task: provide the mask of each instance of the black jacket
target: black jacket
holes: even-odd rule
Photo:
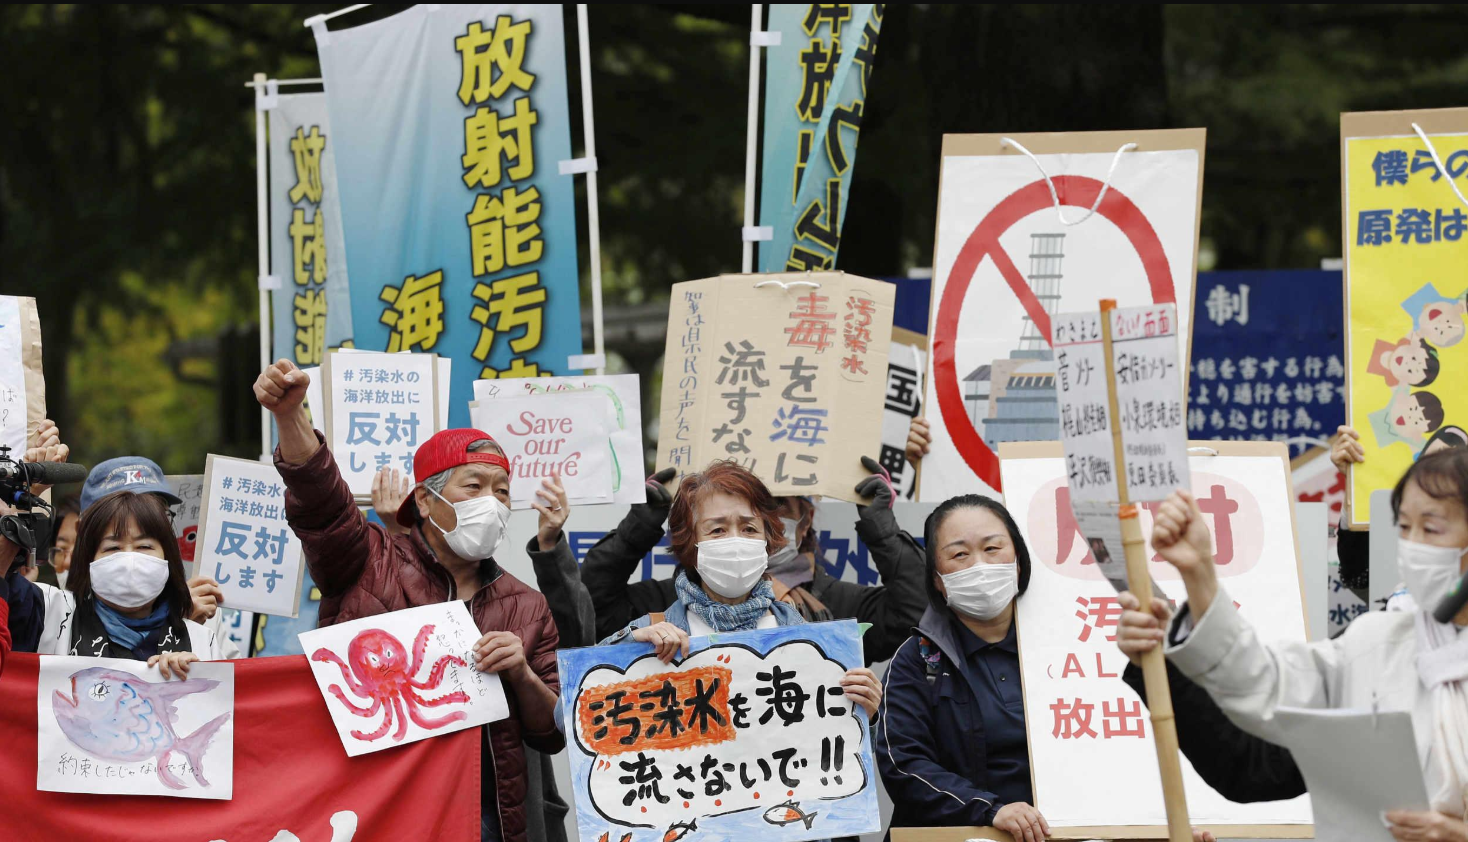
[[[899,528],[891,509],[858,506],[857,531],[881,577],[882,585],[868,586],[837,580],[818,563],[809,589],[814,597],[826,605],[835,619],[850,619],[873,624],[862,640],[867,664],[888,660],[918,622],[927,605],[924,552],[915,540]],[[582,565],[581,578],[593,598],[599,640],[612,635],[640,616],[665,610],[677,597],[672,579],[628,583],[641,561],[663,539],[662,511],[643,505],[633,505],[619,526],[590,548]]]
[[[1292,799],[1306,792],[1306,785],[1297,766],[1288,750],[1243,731],[1229,719],[1204,689],[1188,678],[1169,662],[1167,672],[1180,748],[1203,780],[1230,801],[1241,803]],[[1143,675],[1139,667],[1129,663],[1121,677],[1146,702]]]

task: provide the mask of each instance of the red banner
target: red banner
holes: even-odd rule
[[[470,841],[479,839],[480,730],[470,729],[354,758],[347,757],[304,656],[286,656],[236,661],[233,800],[227,801],[154,797],[37,792],[37,655],[14,654],[5,660],[0,682],[0,840],[102,839],[173,840],[177,842],[274,842],[277,838],[302,842],[365,842],[425,839]]]

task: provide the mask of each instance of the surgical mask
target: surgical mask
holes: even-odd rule
[[[768,565],[767,549],[765,540],[731,537],[698,542],[698,573],[705,585],[720,596],[731,599],[744,596],[752,590],[764,574]]]
[[[797,538],[799,530],[799,521],[787,518],[782,518],[787,545],[768,557],[768,572],[788,586],[798,585],[810,579],[811,566],[808,561],[800,557]]]
[[[496,553],[505,535],[509,512],[508,508],[494,495],[483,495],[454,503],[446,500],[442,495],[430,488],[429,492],[455,509],[457,525],[453,531],[445,530],[429,517],[430,522],[440,530],[450,549],[461,558],[467,560],[480,560],[491,557]]]
[[[117,552],[95,560],[89,567],[92,591],[99,597],[117,608],[132,609],[147,606],[158,597],[169,579],[169,566],[167,561],[158,557],[135,552]]]
[[[1459,562],[1462,556],[1468,553],[1468,548],[1441,547],[1403,540],[1399,540],[1397,553],[1399,570],[1409,592],[1420,608],[1430,613],[1437,607],[1453,584],[1460,578]]]
[[[980,562],[966,569],[940,576],[946,591],[948,605],[959,613],[980,620],[991,620],[998,616],[1011,602],[1017,593],[1018,581],[1018,563],[992,564]]]

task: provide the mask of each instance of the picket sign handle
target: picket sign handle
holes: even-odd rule
[[[1170,842],[1191,842],[1192,836],[1181,769],[1178,738],[1163,649],[1159,646],[1141,656],[1146,699],[1153,727],[1167,818]],[[1129,500],[1122,433],[1117,421],[1120,417],[1117,396],[1110,313],[1117,305],[1115,299],[1103,299],[1100,304],[1103,348],[1114,452],[1114,464],[1121,507],[1121,530],[1129,587],[1140,602],[1143,611],[1149,611],[1153,595],[1138,507]]]
[[[270,272],[268,209],[266,112],[257,107],[255,115],[257,170],[257,203],[258,277],[265,278]],[[262,373],[271,363],[272,340],[269,289],[262,284],[257,284],[259,315],[259,369]],[[262,404],[260,408],[260,461],[267,461],[271,452],[271,418],[269,410]],[[267,74],[255,73],[252,81],[258,103],[266,95]]]

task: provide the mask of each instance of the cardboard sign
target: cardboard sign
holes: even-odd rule
[[[1112,356],[1118,416],[1114,421],[1121,431],[1125,462],[1122,474],[1127,482],[1127,497],[1130,502],[1162,501],[1176,488],[1188,486],[1188,458],[1182,383],[1183,366],[1179,364],[1177,309],[1171,303],[1146,307],[1120,308],[1110,311]]]
[[[342,475],[355,496],[363,500],[370,499],[373,476],[383,467],[393,467],[411,475],[414,455],[420,444],[440,429],[440,403],[437,356],[430,354],[396,354],[334,351],[329,353],[321,370],[323,382],[324,431]]]
[[[1166,825],[1153,731],[1145,704],[1119,680],[1127,660],[1115,643],[1121,612],[1116,593],[1100,574],[1071,512],[1065,465],[1058,444],[1006,444],[1002,463],[1007,504],[1031,552],[1032,570],[1028,591],[1017,600],[1017,619],[1028,738],[1036,802],[1053,829],[1126,825],[1125,837],[1151,836],[1137,827]],[[1194,442],[1220,454],[1191,458],[1192,487],[1213,537],[1220,580],[1263,641],[1307,639],[1286,449],[1279,443]],[[1182,757],[1189,815],[1195,825],[1309,825],[1312,816],[1307,795],[1290,801],[1240,805],[1225,800],[1205,784]],[[1156,558],[1149,545],[1145,549],[1157,592],[1181,603],[1187,596],[1176,568]],[[1111,778],[1128,782],[1125,787],[1099,786],[1076,773],[1076,769],[1104,769]],[[1143,535],[1151,536],[1154,504],[1139,504]]]
[[[502,412],[500,407],[486,405],[491,401],[522,395],[587,391],[602,394],[608,405],[607,418],[613,502],[631,504],[646,503],[640,383],[639,374],[578,377],[574,376],[485,380],[474,382],[474,397],[483,412]]]
[[[41,658],[36,693],[38,791],[162,796],[229,800],[233,796],[234,668],[230,663],[198,662],[191,664],[187,680],[163,679],[159,670],[134,660],[55,656]]]
[[[1366,459],[1350,469],[1349,511],[1352,529],[1368,524],[1370,492],[1391,488],[1418,456],[1444,447],[1468,445],[1468,391],[1461,388],[1468,365],[1468,275],[1462,270],[1468,259],[1468,210],[1451,185],[1468,192],[1468,109],[1343,114],[1341,118],[1344,258],[1345,262],[1347,423],[1359,432]],[[1420,125],[1431,143],[1424,143],[1412,126]]]
[[[463,601],[455,600],[378,615],[301,633],[299,639],[347,754],[352,757],[497,721],[510,715],[500,675],[483,673],[473,667],[472,647],[481,636]]]
[[[848,669],[862,664],[857,624],[850,620],[694,638],[688,658],[672,665],[659,662],[648,644],[632,643],[558,651],[563,686],[562,706],[571,764],[579,836],[582,842],[652,831],[650,838],[676,839],[693,832],[731,839],[803,840],[846,836],[879,831],[875,772],[865,711],[845,699],[839,683]]]
[[[1179,313],[1191,314],[1202,183],[1204,130],[1187,130],[997,135],[949,135],[944,138],[933,276],[932,321],[928,333],[931,361],[924,402],[935,440],[924,465],[918,499],[936,501],[977,490],[994,495],[1000,483],[997,449],[1001,442],[1056,440],[1060,432],[1052,385],[1056,367],[1051,346],[1051,322],[1056,313],[1089,310],[1102,298],[1115,298],[1122,307],[1175,302]],[[1187,359],[1188,325],[1178,330],[1179,358]],[[1016,141],[1035,155],[1035,161],[1016,150]]]
[[[195,546],[193,576],[206,575],[217,581],[224,594],[224,604],[236,609],[293,617],[299,610],[300,583],[304,566],[300,542],[285,520],[285,487],[274,465],[210,454],[206,457],[205,490],[197,531],[203,542]]]
[[[675,467],[681,475],[702,470],[713,460],[733,459],[758,475],[776,496],[819,495],[854,501],[854,487],[868,475],[859,458],[880,453],[882,415],[874,410],[882,404],[895,292],[891,284],[836,272],[766,275],[730,275],[673,285],[664,369],[658,468]]]
[[[537,501],[542,481],[558,476],[572,506],[612,502],[612,447],[609,437],[609,414],[612,408],[605,394],[591,390],[506,397],[492,402],[471,404],[471,421],[479,429],[490,434],[500,446],[509,462],[511,509],[528,509]]]

